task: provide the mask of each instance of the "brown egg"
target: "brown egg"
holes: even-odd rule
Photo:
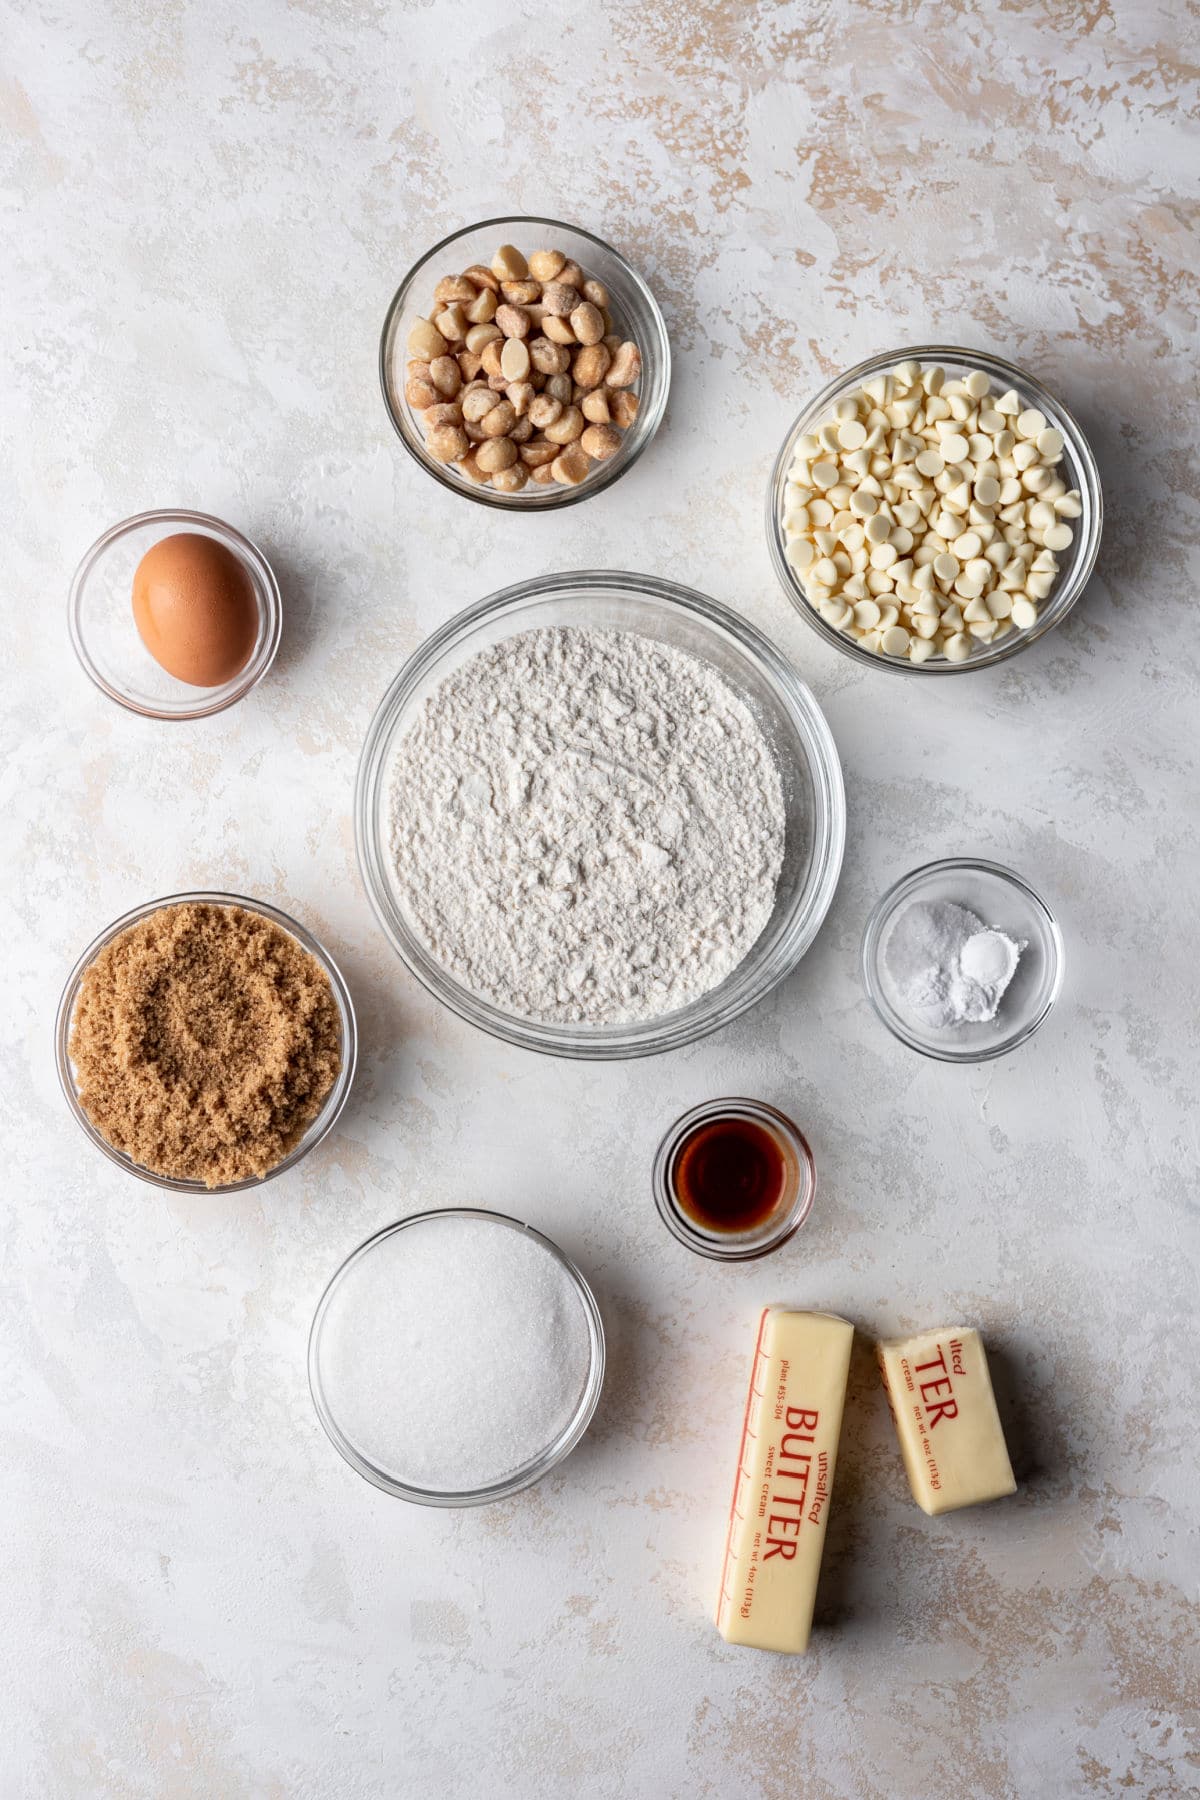
[[[259,618],[255,589],[243,564],[231,550],[214,538],[198,533],[177,533],[161,539],[144,556],[135,571],[132,594],[134,621],[148,652],[172,677],[195,687],[216,687],[234,678],[249,661],[257,641]]]

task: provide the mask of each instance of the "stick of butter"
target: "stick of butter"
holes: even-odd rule
[[[913,1497],[930,1516],[1014,1493],[1016,1487],[991,1385],[983,1343],[976,1329],[953,1327],[877,1344],[877,1355]]]
[[[717,1627],[726,1641],[774,1651],[803,1652],[808,1644],[837,1455],[853,1334],[853,1325],[838,1316],[768,1307],[762,1314],[751,1374],[726,1539],[716,1617]]]

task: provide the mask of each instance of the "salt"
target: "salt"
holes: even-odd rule
[[[399,1485],[447,1493],[464,1493],[492,1486],[527,1466],[559,1438],[576,1415],[588,1378],[591,1355],[589,1321],[571,1273],[539,1238],[490,1217],[434,1214],[378,1240],[347,1268],[331,1293],[320,1333],[319,1370],[323,1398],[337,1428],[360,1458]]]
[[[969,1023],[985,1023],[994,1020],[1026,946],[987,926],[969,909],[950,901],[916,901],[901,913],[887,941],[884,961],[904,1005],[926,1025],[938,1029],[956,1028]]]

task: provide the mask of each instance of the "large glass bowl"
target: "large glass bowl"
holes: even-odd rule
[[[845,799],[837,751],[826,721],[804,682],[768,639],[729,609],[696,592],[646,575],[582,571],[536,578],[481,601],[445,624],[416,652],[389,687],[370,725],[360,761],[355,798],[356,843],[364,884],[379,922],[405,964],[430,992],[466,1020],[517,1046],[568,1057],[607,1060],[657,1053],[689,1044],[747,1011],[793,970],[811,944],[831,903],[841,867],[845,834]],[[486,647],[521,632],[557,626],[631,631],[695,655],[716,669],[752,710],[773,751],[782,777],[786,815],[785,853],[773,913],[764,931],[742,963],[720,984],[685,1007],[657,1018],[598,1027],[539,1022],[504,1011],[466,988],[433,957],[404,910],[388,846],[388,776],[394,747],[427,696],[452,670]]]
[[[195,891],[169,895],[140,905],[114,921],[83,951],[68,977],[60,999],[55,1026],[56,1063],[62,1090],[77,1123],[96,1148],[118,1167],[152,1185],[177,1192],[210,1195],[227,1194],[258,1187],[292,1169],[329,1133],[343,1109],[353,1083],[357,1054],[357,1029],[353,1004],[345,981],[334,960],[314,936],[285,912],[262,901],[218,891]],[[339,1017],[341,1060],[338,1075],[319,1112],[289,1153],[263,1175],[211,1188],[198,1181],[167,1176],[148,1169],[108,1142],[92,1123],[81,1104],[69,1050],[70,1032],[84,974],[100,952],[125,930],[156,911],[186,902],[239,907],[267,918],[295,939],[315,959],[329,980]]]
[[[421,257],[405,277],[388,308],[380,341],[379,372],[385,406],[395,431],[414,460],[441,485],[482,505],[516,511],[542,511],[575,504],[606,489],[632,466],[653,437],[663,417],[670,383],[670,347],[663,316],[646,282],[613,247],[583,229],[537,216],[496,217],[449,235]],[[637,386],[639,409],[633,425],[623,433],[621,447],[611,459],[596,466],[577,487],[530,484],[512,495],[473,483],[428,454],[420,425],[404,394],[408,334],[417,317],[427,316],[437,282],[444,276],[459,274],[477,262],[489,266],[499,246],[510,242],[527,255],[540,248],[559,248],[610,290],[614,328],[637,345],[641,355],[641,375]]]
[[[901,674],[925,677],[966,673],[993,666],[1021,652],[1060,622],[1072,608],[1089,580],[1098,554],[1102,529],[1103,505],[1098,469],[1092,450],[1075,419],[1034,377],[1015,365],[987,352],[946,345],[920,345],[888,351],[870,358],[835,378],[807,403],[788,432],[776,460],[767,492],[766,527],[769,550],[779,581],[802,617],[828,644],[862,664]],[[823,423],[839,399],[861,387],[864,382],[907,360],[941,365],[954,380],[973,368],[985,372],[999,391],[1014,388],[1027,406],[1035,406],[1065,439],[1060,473],[1068,488],[1078,489],[1083,507],[1079,519],[1068,521],[1075,534],[1069,549],[1061,555],[1059,575],[1033,626],[1015,629],[993,644],[976,646],[962,663],[937,656],[921,664],[863,649],[855,640],[826,622],[806,597],[801,581],[787,560],[783,516],[784,491],[797,440]]]

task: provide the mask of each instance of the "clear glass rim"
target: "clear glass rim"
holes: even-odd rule
[[[1071,412],[1029,372],[991,352],[952,345],[924,344],[877,353],[835,377],[804,405],[786,432],[771,472],[766,498],[766,529],[769,552],[778,580],[798,613],[830,646],[864,666],[903,676],[923,677],[968,674],[993,667],[1026,649],[1067,617],[1090,580],[1099,552],[1103,526],[1103,499],[1098,467],[1091,446]],[[1057,426],[1063,426],[1069,452],[1080,478],[1088,530],[1072,547],[1072,560],[1033,626],[1011,635],[956,664],[940,657],[921,664],[871,653],[827,623],[805,597],[786,559],[780,502],[796,437],[815,422],[844,391],[905,360],[970,364],[998,376],[1050,410]]]
[[[224,891],[203,890],[176,893],[146,902],[128,911],[100,932],[79,956],[64,984],[55,1019],[55,1056],[60,1085],[72,1114],[90,1142],[118,1167],[150,1185],[173,1192],[216,1197],[259,1188],[296,1166],[332,1130],[346,1103],[355,1075],[358,1043],[356,1018],[350,993],[340,969],[325,947],[292,916],[267,902]],[[341,1039],[341,1067],[321,1110],[291,1151],[263,1175],[211,1188],[198,1181],[162,1175],[141,1165],[109,1143],[87,1117],[79,1101],[69,1053],[70,1028],[83,975],[97,955],[125,929],[157,911],[187,902],[240,907],[266,918],[284,930],[315,958],[329,980],[338,1010]]]
[[[412,1503],[441,1508],[467,1508],[506,1499],[534,1485],[568,1456],[585,1435],[596,1410],[603,1387],[606,1364],[606,1345],[602,1318],[591,1287],[571,1258],[547,1235],[515,1217],[483,1207],[430,1208],[395,1221],[372,1234],[347,1256],[326,1285],[315,1311],[308,1342],[308,1376],[311,1396],[322,1427],[341,1456],[362,1477],[380,1490]],[[326,1398],[320,1372],[320,1333],[333,1298],[350,1269],[383,1241],[409,1227],[447,1218],[484,1220],[519,1231],[538,1241],[568,1274],[583,1309],[589,1332],[589,1368],[579,1404],[563,1432],[536,1457],[504,1479],[479,1489],[457,1491],[422,1488],[397,1481],[361,1455],[341,1431]]]
[[[1005,865],[977,857],[955,857],[935,860],[917,867],[892,884],[874,905],[863,934],[860,963],[865,990],[876,1016],[900,1042],[931,1060],[955,1064],[980,1064],[1010,1053],[1031,1038],[1045,1021],[1060,994],[1064,975],[1064,950],[1061,929],[1047,902],[1017,873]],[[1053,967],[1046,997],[1037,1012],[1024,1025],[993,1045],[957,1050],[950,1047],[936,1047],[913,1034],[888,1004],[878,979],[878,956],[882,929],[905,895],[933,875],[958,872],[983,873],[1011,885],[1027,899],[1044,923],[1053,951]]]
[[[282,603],[277,580],[267,558],[249,538],[217,516],[187,509],[151,509],[128,517],[113,525],[92,543],[75,570],[68,594],[68,627],[75,654],[86,675],[101,692],[126,709],[138,715],[168,723],[190,721],[214,715],[237,703],[260,682],[274,661],[282,635]],[[86,581],[98,560],[114,542],[138,528],[157,525],[205,526],[222,540],[229,540],[250,565],[262,587],[255,592],[266,609],[259,643],[252,658],[228,692],[220,691],[220,697],[200,702],[195,707],[165,710],[140,701],[108,680],[93,660],[86,643],[80,618]]]
[[[766,1102],[733,1095],[701,1103],[677,1119],[664,1136],[655,1155],[652,1174],[654,1198],[659,1217],[677,1240],[698,1255],[721,1262],[746,1262],[768,1255],[793,1238],[809,1217],[816,1196],[817,1176],[815,1161],[806,1137],[789,1117]],[[687,1218],[677,1203],[673,1183],[673,1163],[682,1143],[697,1127],[714,1119],[745,1118],[764,1125],[783,1138],[796,1155],[799,1181],[796,1197],[768,1236],[746,1240],[722,1239],[707,1235]]]
[[[635,465],[656,434],[665,412],[671,380],[671,348],[662,312],[647,282],[618,251],[599,236],[578,225],[537,215],[505,215],[481,220],[446,235],[413,264],[397,289],[386,312],[379,342],[378,373],[385,410],[398,438],[415,463],[447,490],[477,504],[512,512],[542,512],[577,504],[610,487]],[[643,361],[642,396],[650,401],[643,418],[642,409],[626,437],[636,434],[630,446],[574,488],[558,488],[534,495],[505,495],[490,487],[472,486],[455,477],[422,450],[414,432],[407,432],[394,400],[389,376],[394,340],[405,305],[432,262],[463,239],[481,231],[512,227],[537,227],[582,238],[618,263],[646,308],[654,329],[653,345],[638,345]],[[655,378],[651,384],[646,377],[652,370]]]
[[[846,824],[844,788],[839,757],[828,723],[810,690],[780,652],[756,627],[709,597],[658,578],[626,572],[577,570],[533,578],[480,600],[449,620],[420,645],[389,685],[369,725],[359,763],[355,794],[355,836],[360,875],[376,919],[409,972],[436,998],[466,1021],[511,1044],[546,1054],[590,1060],[619,1060],[676,1049],[728,1024],[757,1003],[793,971],[814,940],[832,902],[842,864]],[[387,772],[387,754],[395,724],[420,685],[446,652],[469,641],[483,621],[515,612],[540,599],[583,599],[590,590],[667,604],[727,633],[742,651],[763,670],[808,750],[808,774],[813,786],[813,872],[805,889],[808,904],[801,910],[799,900],[769,962],[756,961],[753,947],[738,970],[745,978],[717,1005],[709,994],[663,1019],[584,1029],[517,1018],[468,991],[414,941],[396,931],[373,823],[375,798]]]

